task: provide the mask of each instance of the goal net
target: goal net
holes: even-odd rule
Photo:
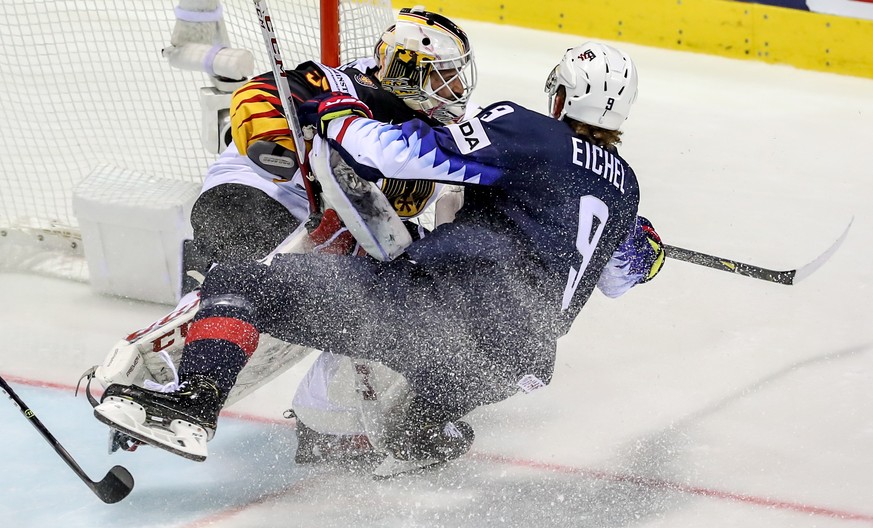
[[[70,203],[74,187],[96,168],[106,164],[158,178],[200,182],[207,166],[216,157],[201,144],[200,87],[210,86],[209,74],[172,68],[161,52],[168,46],[178,15],[177,0],[18,0],[0,4],[0,173],[0,269],[29,270],[85,280],[79,228]],[[343,61],[370,55],[377,38],[393,19],[389,0],[271,0],[269,6],[285,60],[289,65],[311,59],[338,57]],[[221,0],[222,14],[231,47],[250,50],[255,60],[254,74],[271,70],[252,0]],[[321,39],[322,18],[338,20],[338,51],[331,38]],[[186,0],[190,4],[215,4],[217,0]]]

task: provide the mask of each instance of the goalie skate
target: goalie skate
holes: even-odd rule
[[[108,446],[108,453],[111,454],[121,450],[131,452],[135,451],[140,446],[146,444],[130,436],[115,429],[110,428]]]

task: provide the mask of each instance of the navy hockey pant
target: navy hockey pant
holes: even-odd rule
[[[378,361],[404,375],[416,393],[458,417],[483,404],[500,401],[516,393],[518,380],[529,374],[548,384],[554,367],[556,343],[553,320],[557,316],[534,290],[513,274],[513,270],[488,261],[470,261],[422,266],[406,259],[384,263],[365,258],[309,254],[277,256],[270,266],[254,263],[239,263],[218,265],[209,273],[201,291],[204,305],[210,297],[239,295],[253,308],[248,318],[258,331],[294,343],[348,356]]]

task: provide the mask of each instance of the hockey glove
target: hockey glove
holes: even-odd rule
[[[301,125],[314,125],[319,135],[325,138],[328,124],[334,119],[353,115],[372,119],[372,113],[365,103],[353,96],[338,92],[332,92],[319,95],[301,104],[298,110]]]
[[[342,255],[348,255],[352,254],[356,248],[357,243],[343,223],[334,209],[326,209],[323,214],[320,222],[316,228],[308,235],[313,247],[312,252],[316,253]]]
[[[638,216],[633,228],[626,239],[620,244],[602,270],[596,286],[608,297],[617,298],[630,290],[633,286],[647,282],[656,276],[664,263],[665,253],[660,238],[648,220]]]
[[[636,227],[632,236],[622,244],[622,248],[626,251],[625,255],[629,263],[631,273],[640,276],[636,284],[648,282],[656,276],[662,268],[665,258],[665,252],[660,237],[649,220],[638,215]]]

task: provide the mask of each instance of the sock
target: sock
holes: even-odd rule
[[[233,386],[239,373],[257,347],[260,333],[250,321],[252,311],[249,304],[239,296],[221,295],[219,299],[213,298],[204,300],[198,313],[188,330],[179,370],[179,377],[183,380],[195,374],[199,374],[215,381],[221,391],[226,395]]]

